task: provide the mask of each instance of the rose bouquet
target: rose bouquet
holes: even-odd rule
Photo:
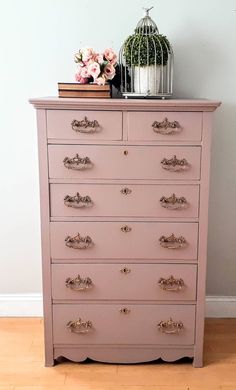
[[[104,85],[108,81],[113,79],[116,73],[117,57],[114,51],[110,48],[106,49],[103,53],[97,53],[91,48],[81,48],[78,53],[75,54],[75,61],[78,65],[78,69],[75,78],[79,83],[84,84],[88,83],[93,82],[99,85]]]

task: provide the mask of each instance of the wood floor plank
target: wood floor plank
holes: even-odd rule
[[[105,364],[93,362],[75,363],[66,361],[51,368],[44,368],[43,325],[42,319],[36,318],[0,318],[0,343],[1,347],[0,360],[0,390],[236,390],[236,319],[211,319],[206,321],[204,355],[204,367],[200,369],[194,369],[189,359],[174,363],[154,362],[147,364],[121,365],[113,364]]]
[[[13,386],[0,386],[0,390],[15,390]]]

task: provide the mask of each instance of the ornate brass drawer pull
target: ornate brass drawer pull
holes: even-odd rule
[[[121,231],[126,233],[131,231],[133,229],[127,225],[125,225],[121,227]]]
[[[65,157],[63,161],[65,167],[69,169],[76,170],[84,170],[92,167],[93,165],[89,157],[80,157],[77,153],[74,158]]]
[[[120,311],[120,313],[125,314],[129,314],[131,310],[127,308],[121,308]]]
[[[132,190],[126,187],[122,188],[120,192],[125,195],[131,194],[132,192]]]
[[[91,133],[95,133],[100,126],[97,120],[89,121],[87,117],[85,116],[83,120],[79,121],[74,119],[71,123],[72,129],[77,132],[90,134]]]
[[[174,172],[178,172],[187,170],[190,166],[188,162],[185,158],[181,159],[177,159],[176,155],[174,155],[173,158],[169,159],[163,158],[161,162],[162,168],[169,171]]]
[[[161,122],[155,121],[154,121],[152,125],[154,133],[155,132],[164,135],[173,135],[181,130],[181,127],[178,121],[169,121],[167,117]]]
[[[77,192],[75,196],[72,196],[66,195],[64,199],[64,203],[67,207],[78,208],[82,208],[92,206],[93,203],[90,197],[89,196],[85,196],[83,197]]]
[[[174,292],[179,291],[183,289],[185,285],[183,279],[175,279],[172,274],[169,278],[160,278],[158,282],[159,287],[163,290],[168,291],[172,291]]]
[[[67,247],[75,249],[85,249],[89,248],[94,244],[92,240],[89,236],[81,237],[79,233],[74,237],[69,236],[65,239],[66,245]]]
[[[160,332],[168,334],[178,334],[184,327],[183,323],[180,321],[173,321],[172,318],[168,318],[170,319],[166,321],[160,321],[157,325]]]
[[[85,322],[81,320],[81,318],[77,319],[79,320],[71,321],[69,321],[66,326],[66,327],[70,332],[74,333],[78,333],[83,334],[87,333],[91,330],[92,326],[92,325],[91,321],[87,321]]]
[[[79,273],[77,277],[73,279],[69,277],[70,278],[67,278],[65,282],[66,286],[67,287],[73,290],[78,291],[83,291],[88,289],[92,287],[93,284],[91,279],[88,277],[84,278],[84,279],[80,277]]]
[[[176,197],[176,196],[173,192],[172,196],[168,197],[162,196],[160,199],[160,203],[162,207],[167,209],[174,210],[178,210],[185,209],[188,207],[188,203],[185,197]]]
[[[183,248],[187,246],[187,242],[185,238],[181,236],[179,237],[174,237],[176,236],[172,233],[169,237],[164,236],[164,235],[159,238],[160,245],[164,248],[171,249],[176,249]]]
[[[120,272],[124,274],[127,274],[131,272],[131,269],[129,269],[126,267],[125,267],[121,269],[120,268]]]

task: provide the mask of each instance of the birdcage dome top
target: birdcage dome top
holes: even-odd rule
[[[144,14],[143,18],[139,20],[135,29],[135,33],[138,34],[144,35],[159,34],[159,31],[156,24],[151,18],[149,14],[149,12],[153,7],[149,8],[143,8],[144,10]]]

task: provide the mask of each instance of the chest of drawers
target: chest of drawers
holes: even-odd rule
[[[150,361],[160,358],[166,361],[173,361],[186,356],[192,358],[195,367],[202,367],[207,238],[209,172],[212,114],[220,102],[205,100],[113,100],[40,98],[30,100],[37,110],[41,199],[42,249],[46,366],[51,366],[61,355],[77,363],[88,358],[103,362],[129,363]]]

